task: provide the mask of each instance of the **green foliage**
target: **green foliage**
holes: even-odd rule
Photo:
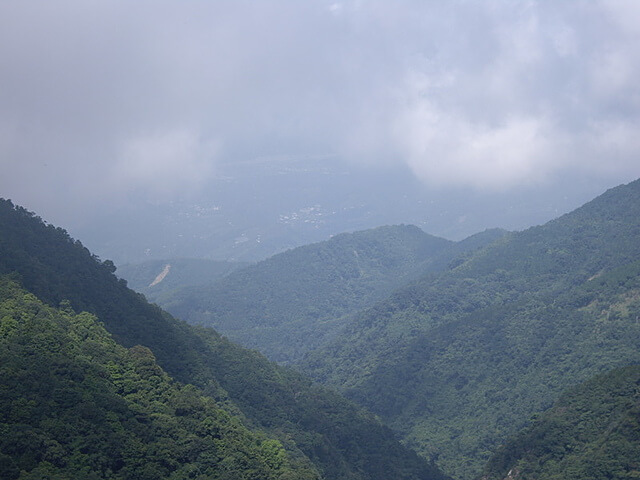
[[[640,264],[640,180],[612,190],[574,212],[545,225],[509,235],[438,274],[431,274],[394,293],[390,298],[361,313],[332,344],[308,356],[303,367],[321,381],[337,387],[350,398],[366,406],[403,435],[404,440],[421,454],[433,458],[449,473],[460,478],[473,478],[500,442],[523,427],[532,414],[547,409],[565,388],[606,370],[640,361]]]
[[[401,225],[339,235],[327,241],[293,249],[233,273],[210,287],[183,288],[158,299],[160,305],[177,316],[190,322],[212,326],[233,340],[251,348],[256,348],[272,359],[284,363],[296,363],[305,353],[338,335],[351,314],[382,299],[396,288],[416,278],[421,272],[446,268],[451,259],[500,235],[499,231],[486,233],[466,242],[455,243],[428,235],[416,227]]]
[[[258,349],[272,359],[282,362],[291,362],[337,333],[343,325],[345,316],[380,298],[416,273],[418,264],[448,246],[449,241],[429,236],[414,226],[397,226],[339,235],[328,241],[293,249],[233,273],[210,287],[183,288],[162,299],[161,305],[173,314],[190,322],[212,326],[233,340],[251,348]]]
[[[1,199],[0,204],[0,272],[12,273],[26,289],[51,306],[58,307],[63,300],[61,315],[74,309],[95,314],[118,343],[132,349],[129,354],[131,362],[137,362],[136,372],[153,385],[162,378],[157,365],[178,381],[195,386],[238,422],[266,432],[265,440],[274,438],[282,444],[296,472],[318,472],[327,480],[363,480],[389,478],[425,480],[444,478],[437,469],[398,442],[392,432],[353,404],[326,390],[313,385],[308,379],[271,363],[259,354],[234,345],[210,329],[195,329],[149,304],[113,275],[113,265],[109,262],[101,262],[62,230],[47,225],[25,210]],[[200,415],[199,400],[177,392],[172,398],[175,415],[167,415],[164,399],[155,400],[135,390],[135,379],[116,369],[122,391],[118,395],[131,395],[133,416],[144,413],[146,408],[154,408],[153,413],[139,418],[153,419],[161,433],[175,427],[173,417]],[[267,465],[277,465],[279,458],[272,442],[266,444],[259,455]],[[169,466],[149,464],[139,478],[153,477],[162,468],[178,468],[172,459]],[[242,450],[223,459],[223,464],[232,465],[243,458]],[[62,390],[58,401],[74,403],[77,394]],[[32,474],[46,476],[48,464],[37,461]],[[14,327],[15,317],[3,322],[0,332],[10,332]],[[18,405],[17,412],[28,413],[32,406],[28,403]],[[199,478],[196,471],[186,472],[182,478]],[[166,452],[168,447],[162,442],[155,447],[158,452]],[[158,365],[151,360],[149,351],[136,345],[143,345],[152,351]],[[282,478],[301,478],[287,472]],[[190,437],[178,436],[174,440],[187,441]],[[4,468],[4,457],[0,457],[0,468]]]
[[[255,479],[274,480],[293,475],[297,478],[318,479],[314,471],[290,460],[280,442],[251,432],[193,386],[181,386],[172,381],[156,363],[153,354],[145,347],[137,346],[127,350],[117,345],[91,314],[56,310],[45,305],[7,280],[0,279],[0,433],[0,476],[7,479],[64,478],[129,479]]]
[[[499,480],[511,473],[510,479],[523,479],[550,480],[554,479],[573,480],[628,479],[640,477],[640,366],[631,366],[602,374],[565,393],[552,408],[543,414],[530,426],[499,448],[486,467],[483,480]]]
[[[248,357],[245,350],[208,329],[201,327],[200,333],[215,354],[209,358],[211,367],[220,372],[217,379],[246,415],[253,419],[260,419],[261,425],[281,439],[288,439],[319,467],[324,477],[350,480],[399,478],[414,479],[444,479],[437,469],[397,442],[393,433],[373,416],[337,394],[316,385],[299,373],[272,363],[256,352]]]

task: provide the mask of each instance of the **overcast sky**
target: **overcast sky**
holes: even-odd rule
[[[27,1],[0,2],[0,194],[46,215],[74,214],[79,208],[127,197],[128,192],[170,198],[206,187],[223,163],[273,155],[325,155],[373,168],[408,168],[429,188],[441,189],[467,187],[482,192],[510,191],[565,179],[569,190],[572,177],[596,180],[610,186],[640,177],[640,2],[634,0],[586,1],[365,1],[280,0],[266,1]]]

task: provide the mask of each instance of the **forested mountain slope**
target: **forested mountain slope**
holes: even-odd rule
[[[462,478],[472,478],[499,443],[525,425],[531,415],[549,407],[563,389],[607,369],[640,361],[640,263],[640,181],[611,190],[579,209],[545,225],[509,235],[482,250],[451,270],[425,277],[358,316],[331,345],[307,357],[304,368],[318,379],[334,386],[371,409],[404,435],[405,440],[427,456],[432,456],[449,473]]]
[[[150,260],[146,262],[135,264],[118,265],[116,272],[117,276],[126,280],[130,288],[144,294],[147,299],[153,303],[162,304],[164,297],[178,288],[209,285],[238,269],[246,267],[248,263],[185,258],[176,258],[161,260]]]
[[[465,242],[456,243],[429,235],[415,226],[399,225],[339,235],[327,241],[301,247],[277,255],[229,275],[210,287],[186,288],[161,298],[160,304],[173,314],[190,322],[213,326],[226,336],[245,345],[259,350],[271,358],[281,362],[296,362],[305,353],[334,337],[346,323],[349,315],[382,299],[395,289],[416,278],[425,271],[445,268],[452,258],[504,234],[500,231],[489,231]]]
[[[0,203],[0,273],[12,274],[26,289],[48,305],[56,307],[65,299],[75,311],[86,311],[96,315],[117,342],[128,348],[143,345],[152,351],[159,366],[178,381],[193,384],[227,411],[244,418],[249,427],[262,429],[278,438],[289,453],[289,458],[309,459],[324,479],[437,479],[443,477],[435,468],[396,441],[391,431],[358,407],[327,390],[314,385],[305,377],[272,364],[260,355],[232,344],[210,329],[195,329],[152,306],[113,275],[114,267],[110,261],[101,262],[77,241],[72,240],[64,230],[48,225],[27,211],[3,199]]]
[[[308,460],[291,458],[277,440],[248,430],[237,417],[231,415],[193,386],[182,386],[172,381],[156,363],[152,353],[145,347],[137,346],[128,350],[116,344],[95,317],[87,313],[75,314],[69,307],[59,310],[47,306],[5,277],[0,277],[0,432],[0,478],[5,480],[22,479],[127,479],[146,480],[199,478],[237,480],[320,479],[318,473]]]
[[[484,471],[483,480],[501,480],[507,478],[514,480],[550,480],[555,479],[574,480],[629,479],[640,477],[640,366],[636,365],[608,372],[591,379],[563,395],[552,408],[540,416],[531,426],[511,439],[494,454]]]

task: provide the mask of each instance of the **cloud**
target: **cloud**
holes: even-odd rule
[[[189,130],[184,129],[163,132],[129,139],[124,142],[114,164],[111,172],[113,186],[121,183],[134,188],[145,190],[159,198],[171,196],[185,186],[197,187],[211,176],[216,152],[215,142],[207,143]],[[148,182],[149,178],[153,178],[153,182]]]
[[[359,164],[408,167],[429,186],[468,186],[479,190],[504,190],[578,171],[586,175],[640,175],[637,135],[640,119],[640,50],[640,6],[636,1],[566,2],[491,0],[486,2],[407,1],[393,4],[376,0],[247,2],[243,1],[94,1],[67,0],[60,2],[4,2],[0,7],[0,155],[4,174],[0,180],[2,195],[36,199],[41,203],[60,203],[74,196],[101,203],[114,192],[170,193],[203,188],[215,172],[217,162],[280,154],[335,154]]]
[[[545,141],[544,122],[537,118],[509,118],[504,124],[490,126],[470,123],[456,117],[447,117],[438,112],[429,111],[429,106],[425,105],[423,109],[412,108],[398,125],[398,144],[405,148],[403,155],[413,172],[427,183],[459,185],[485,189],[498,189],[513,185],[542,180],[548,172],[549,165],[544,165],[541,160],[547,155],[548,146]],[[456,134],[441,135],[443,127]]]
[[[381,112],[355,123],[360,127],[349,146],[351,155],[374,156],[377,151],[385,158],[407,163],[417,176],[432,185],[462,185],[479,189],[507,189],[542,181],[569,172],[591,175],[640,174],[635,130],[640,126],[637,79],[640,57],[635,47],[639,32],[631,18],[638,18],[638,4],[631,2],[593,4],[582,2],[486,2],[482,4],[455,2],[447,4],[444,12],[429,4],[420,12],[406,19],[401,29],[427,18],[446,19],[440,26],[428,23],[423,35],[438,42],[423,41],[417,36],[396,54],[408,56],[402,74],[386,91],[377,92]]]

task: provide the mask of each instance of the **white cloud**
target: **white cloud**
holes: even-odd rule
[[[382,117],[373,122],[370,116],[357,123],[356,142],[347,142],[349,154],[354,155],[358,148],[365,157],[380,151],[386,157],[406,162],[417,175],[431,185],[463,185],[480,189],[508,189],[566,174],[568,170],[594,176],[609,174],[640,175],[638,142],[633,134],[640,119],[638,76],[640,67],[636,31],[630,28],[614,28],[617,24],[606,19],[612,9],[581,2],[564,2],[560,5],[543,2],[489,2],[475,17],[471,28],[467,16],[443,15],[450,23],[444,30],[435,32],[439,41],[435,49],[425,54],[428,60],[407,65],[402,78],[395,78],[393,88],[377,92]],[[620,2],[614,9],[617,19],[638,11],[628,2]],[[479,9],[478,4],[450,3],[449,13]],[[428,8],[414,18],[428,15]]]
[[[404,134],[400,139],[400,144],[406,147],[405,158],[418,177],[431,184],[465,185],[478,188],[498,189],[539,180],[545,177],[550,167],[539,160],[545,157],[545,141],[541,122],[534,118],[516,118],[507,120],[503,126],[492,126],[473,124],[460,118],[437,115],[427,110],[421,111],[410,112],[406,120],[406,125],[401,128]],[[442,135],[443,128],[452,133]]]
[[[564,174],[569,168],[587,175],[602,175],[602,158],[606,158],[608,175],[640,175],[635,130],[640,121],[640,49],[640,4],[634,1],[566,2],[493,0],[485,2],[410,1],[398,3],[356,0],[337,2],[281,0],[267,3],[234,1],[84,2],[69,0],[61,2],[5,2],[0,5],[0,160],[6,173],[0,180],[2,195],[54,199],[59,195],[51,184],[52,168],[64,191],[100,200],[118,184],[118,191],[178,192],[201,187],[215,169],[215,161],[263,155],[335,153],[352,162],[407,166],[429,185],[464,185],[479,189],[506,189]]]
[[[112,180],[114,187],[119,183],[147,190],[159,197],[169,197],[184,188],[196,188],[210,178],[213,172],[214,158],[217,148],[215,142],[205,142],[197,135],[186,129],[177,129],[155,134],[136,137],[126,140],[123,145],[112,170]],[[149,183],[148,178],[153,178],[153,182]]]
[[[343,9],[343,5],[339,3],[334,3],[330,5],[329,6],[328,8],[331,13],[335,15],[339,15],[342,11]]]

